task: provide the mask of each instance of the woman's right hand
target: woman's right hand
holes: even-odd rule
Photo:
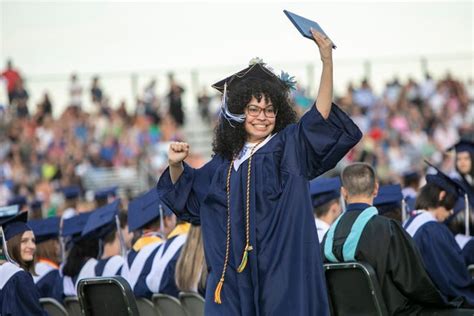
[[[184,142],[173,142],[175,143],[171,143],[169,148],[168,155],[169,164],[171,167],[171,165],[175,166],[181,164],[181,163],[189,154],[189,144]]]

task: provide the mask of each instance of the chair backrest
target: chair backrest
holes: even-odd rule
[[[474,264],[470,264],[468,267],[468,270],[472,278],[473,277],[474,279]]]
[[[187,315],[186,312],[179,302],[179,300],[174,297],[168,295],[162,294],[153,294],[152,301],[155,307],[160,313],[161,315],[166,316],[195,316],[193,315]]]
[[[145,298],[136,298],[136,301],[139,313],[140,316],[162,316],[154,306],[152,302],[149,300]]]
[[[72,297],[66,297],[63,302],[65,307],[67,311],[69,316],[82,316],[81,306],[80,305],[78,297],[74,297],[76,296]]]
[[[181,305],[185,310],[189,316],[204,316],[204,298],[197,293],[191,292],[182,292],[179,294],[179,298]]]
[[[79,299],[84,316],[107,315],[111,315],[116,316],[121,315],[138,316],[139,314],[135,298],[128,282],[123,278],[119,276],[110,277],[86,278],[80,280],[78,286]]]
[[[59,302],[52,298],[40,298],[40,304],[45,311],[47,312],[49,316],[68,316],[68,314],[66,310]]]
[[[342,316],[348,315],[355,316],[376,316],[384,316],[388,314],[375,272],[369,264],[358,262],[343,263],[325,264],[324,267],[329,298],[333,315]]]

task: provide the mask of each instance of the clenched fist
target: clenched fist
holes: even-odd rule
[[[177,165],[179,164],[188,156],[189,152],[189,144],[184,142],[175,142],[171,144],[170,145],[168,153],[168,158],[170,166],[173,165]]]

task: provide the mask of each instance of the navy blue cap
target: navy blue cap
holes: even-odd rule
[[[461,152],[465,152],[474,153],[474,142],[462,139],[447,150],[451,150],[456,149],[454,150],[458,153]]]
[[[266,67],[265,63],[257,58],[256,62],[251,64],[246,68],[219,81],[213,84],[212,87],[223,93],[224,91],[224,86],[227,82],[227,87],[231,89],[232,86],[246,78],[256,78],[265,80],[272,81],[280,85],[282,89],[286,89],[287,87],[283,81],[269,69]]]
[[[462,186],[454,179],[452,179],[432,164],[425,160],[425,162],[436,170],[438,172],[435,174],[427,174],[425,178],[427,183],[433,184],[439,187],[443,190],[450,193],[455,195],[457,197],[463,194],[464,190]]]
[[[139,229],[160,216],[160,209],[161,207],[164,216],[168,216],[172,214],[172,211],[163,204],[161,203],[159,195],[157,190],[158,189],[154,188],[142,195],[136,198],[129,203],[128,210],[128,220],[129,230],[132,231]]]
[[[8,205],[10,206],[6,206],[0,207],[0,222],[6,219],[14,216],[18,213],[19,209],[19,206],[17,205]]]
[[[69,186],[67,187],[63,187],[61,190],[64,195],[64,196],[66,199],[70,199],[78,197],[80,195],[81,191],[79,186]]]
[[[116,216],[119,212],[120,199],[113,202],[97,209],[91,215],[88,219],[86,224],[82,232],[82,237],[100,238],[104,238],[109,232],[113,231],[116,227]]]
[[[60,223],[60,217],[49,217],[51,218],[31,220],[27,222],[28,224],[34,232],[35,238],[37,244],[51,239],[59,237]]]
[[[20,209],[25,205],[27,204],[27,200],[25,196],[19,195],[17,195],[8,200],[8,205],[18,205]]]
[[[118,186],[114,186],[112,187],[106,188],[99,190],[95,191],[94,196],[95,199],[105,199],[109,197],[109,196],[114,197],[118,194],[117,193]]]
[[[43,201],[36,199],[34,201],[30,203],[30,208],[33,209],[38,209],[42,207],[42,205]]]
[[[72,237],[73,242],[80,240],[81,238],[82,231],[84,228],[90,215],[93,213],[91,212],[85,212],[87,213],[82,213],[80,214],[64,220],[62,232],[62,236],[67,237]]]
[[[373,202],[374,207],[375,206],[391,204],[396,205],[401,205],[401,200],[402,202],[403,196],[401,186],[400,184],[397,184],[393,185],[384,185],[379,187],[379,189],[378,193]]]
[[[27,231],[31,230],[31,228],[26,224],[27,220],[28,214],[27,212],[21,212],[16,215],[7,219],[6,219],[2,222],[0,224],[3,228],[4,234],[7,241],[11,239],[13,237],[19,234],[21,234]]]
[[[317,207],[323,205],[331,200],[338,199],[340,195],[341,182],[339,177],[335,177],[333,178],[318,178],[310,181],[310,192],[312,200],[313,207]]]

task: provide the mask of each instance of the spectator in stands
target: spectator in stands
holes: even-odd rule
[[[183,109],[182,99],[182,95],[185,90],[175,81],[173,73],[169,73],[168,77],[169,81],[169,91],[167,95],[169,108],[169,113],[179,127],[184,126],[185,116]]]
[[[1,75],[7,80],[7,88],[9,100],[10,105],[12,102],[13,93],[15,89],[16,85],[19,80],[21,80],[21,77],[18,71],[13,67],[13,63],[11,59],[8,59],[7,62],[6,66],[6,70],[3,71]]]
[[[375,172],[370,165],[362,163],[356,163],[345,167],[341,174],[342,185],[341,192],[347,203],[346,212],[331,226],[321,246],[326,262],[340,262],[361,261],[369,263],[374,269],[380,284],[386,307],[390,315],[415,315],[428,306],[444,306],[446,301],[434,285],[425,270],[418,250],[409,235],[404,231],[399,222],[379,215],[377,209],[372,206],[374,198],[377,194],[379,186]]]
[[[70,78],[69,90],[69,94],[70,100],[69,102],[71,106],[81,108],[82,104],[82,94],[83,90],[82,86],[79,82],[77,75],[77,74],[73,73]],[[92,89],[97,89],[97,87],[95,88],[93,83],[93,87]],[[91,91],[92,95],[93,94],[98,92],[93,92]]]
[[[103,99],[103,92],[99,82],[99,76],[94,76],[92,80],[92,85],[90,90],[91,94],[91,99],[93,103],[99,105],[102,103]]]

